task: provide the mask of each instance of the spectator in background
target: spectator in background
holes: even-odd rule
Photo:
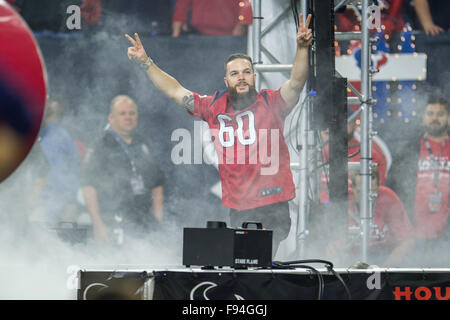
[[[191,28],[195,31],[205,35],[224,35],[241,36],[245,34],[247,30],[247,26],[252,23],[252,12],[251,5],[249,0],[177,0],[172,20],[172,37],[179,37],[182,32],[186,32]],[[188,13],[190,13],[190,20],[188,20]]]
[[[379,171],[375,168],[372,173],[372,191],[376,196],[373,204],[372,227],[370,231],[368,251],[368,257],[369,261],[361,261],[364,263],[374,264],[385,267],[393,267],[404,266],[410,263],[410,259],[413,253],[414,245],[414,229],[407,215],[402,202],[394,192],[387,187],[379,184]],[[359,259],[361,251],[361,231],[362,233],[360,210],[360,201],[361,179],[359,170],[353,169],[348,171],[352,181],[352,189],[349,193],[348,212],[348,223],[349,229],[347,239],[335,241],[328,243],[326,247],[326,253],[327,259],[330,259],[340,264],[354,264]]]
[[[434,36],[446,32],[450,32],[450,1],[446,0],[413,0],[413,2],[416,14],[423,28],[424,32],[428,35]]]
[[[135,133],[138,121],[137,104],[128,96],[121,95],[114,98],[110,105],[109,126],[102,137],[87,154],[82,177],[82,188],[87,208],[91,217],[94,235],[94,239],[99,243],[114,243],[120,246],[130,238],[144,238],[160,228],[163,217],[163,191],[164,175],[157,162],[153,151],[143,138]]]
[[[430,258],[439,256],[439,249],[438,244],[445,242],[448,250],[448,240],[450,226],[449,219],[449,189],[450,177],[449,173],[450,141],[448,134],[448,102],[439,95],[431,94],[422,114],[422,122],[423,128],[416,137],[412,137],[394,159],[388,183],[402,200],[409,214],[413,219],[418,245],[421,249],[420,254],[430,254]]]
[[[406,258],[411,254],[414,247],[414,230],[404,208],[403,204],[394,191],[379,183],[379,171],[374,167],[372,174],[372,192],[378,196],[374,201],[374,209],[372,222],[375,228],[371,231],[369,255],[375,263],[386,267],[390,267],[402,265],[406,262]],[[361,178],[359,171],[351,171],[352,189],[349,199],[349,218],[350,226],[360,226],[360,200]],[[358,255],[360,251],[360,247],[356,245],[357,249],[352,251]]]
[[[357,126],[357,118],[354,118],[353,120],[347,123],[348,145],[348,162],[360,162],[360,150],[361,146],[359,140],[356,136]],[[372,161],[378,165],[379,175],[379,184],[384,185],[386,180],[388,168],[388,163],[387,156],[381,147],[376,141],[372,141]],[[322,172],[321,179],[322,184],[321,187],[321,201],[322,203],[330,201],[327,187],[327,168],[326,166]],[[327,142],[322,151],[323,162],[326,163],[329,161],[329,146]],[[321,132],[322,139],[326,142],[328,141],[328,129]],[[349,107],[348,111],[349,118],[355,111]],[[351,180],[349,175],[349,188],[351,188]]]
[[[75,223],[78,217],[77,204],[77,194],[79,187],[79,174],[80,156],[77,145],[74,140],[70,135],[61,125],[65,110],[64,102],[51,98],[47,100],[43,121],[43,127],[40,133],[40,144],[46,159],[49,164],[49,170],[46,183],[40,196],[40,213],[38,210],[38,215],[44,214],[44,221],[51,226],[56,226],[62,222],[70,222]]]

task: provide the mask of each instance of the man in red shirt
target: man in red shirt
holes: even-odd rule
[[[128,56],[143,66],[148,76],[157,87],[170,98],[185,108],[192,115],[199,117],[209,124],[217,153],[219,157],[219,170],[222,183],[222,204],[230,209],[231,225],[237,226],[244,221],[261,221],[263,226],[274,231],[272,253],[274,257],[280,242],[287,237],[290,229],[290,219],[288,201],[295,197],[295,189],[290,168],[290,160],[283,134],[284,120],[297,102],[307,78],[308,68],[308,52],[312,37],[312,31],[308,28],[311,16],[310,14],[303,26],[303,14],[299,16],[300,24],[297,35],[297,48],[290,79],[277,90],[262,90],[258,93],[255,88],[256,76],[250,56],[243,54],[235,54],[230,56],[225,63],[225,76],[224,80],[227,90],[222,92],[217,92],[212,96],[203,96],[186,89],[175,79],[160,69],[147,55],[137,34],[134,39],[126,35],[133,46],[128,49]]]
[[[172,37],[178,37],[182,31],[188,31],[188,25],[198,32],[207,35],[226,35],[241,36],[245,34],[248,25],[252,24],[252,8],[249,0],[177,0],[175,6],[172,22]],[[189,24],[187,20],[187,16],[190,11],[191,17]]]
[[[421,141],[419,160],[417,173],[416,194],[414,206],[414,223],[416,227],[416,233],[419,238],[435,238],[441,236],[444,232],[449,215],[448,204],[449,178],[450,140],[447,133],[448,121],[448,113],[446,105],[442,103],[429,103],[423,116],[423,125],[426,132]]]
[[[392,179],[389,183],[403,201],[413,218],[416,236],[422,247],[423,253],[429,253],[436,258],[441,257],[440,252],[430,253],[438,248],[437,244],[442,242],[448,245],[449,219],[449,211],[450,155],[450,140],[448,136],[448,102],[440,96],[431,94],[422,116],[422,125],[425,132],[408,142],[396,158],[392,167]]]
[[[347,124],[348,144],[348,162],[360,162],[360,141],[355,136],[355,131],[357,128],[356,119],[354,119]],[[386,180],[387,172],[387,161],[386,156],[382,153],[381,148],[377,145],[375,141],[372,141],[372,161],[378,165],[377,167],[379,171],[379,181],[380,185],[384,185]],[[328,202],[329,200],[329,195],[327,186],[328,184],[327,173],[327,167],[325,166],[321,174],[321,193],[320,197],[321,203]],[[323,163],[327,163],[329,160],[329,146],[327,143],[322,150]],[[320,132],[324,142],[328,141],[328,130]],[[352,108],[348,108],[349,117],[354,112]],[[349,175],[349,189],[351,186],[351,180]]]
[[[390,267],[404,265],[406,259],[412,252],[414,245],[414,230],[404,208],[403,204],[394,191],[385,186],[379,184],[379,172],[375,167],[372,177],[372,192],[377,195],[374,202],[374,206],[372,222],[374,227],[370,236],[369,249],[369,255],[373,262],[381,266]],[[351,172],[352,190],[349,196],[349,225],[359,231],[359,213],[360,191],[361,180],[359,172]],[[359,254],[360,250],[358,245],[360,240],[359,233],[350,252]]]

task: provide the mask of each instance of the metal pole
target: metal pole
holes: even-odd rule
[[[370,207],[369,203],[371,179],[370,162],[371,155],[370,150],[370,136],[369,132],[370,126],[370,104],[369,100],[370,96],[369,92],[370,62],[370,44],[367,14],[368,4],[368,0],[362,0],[362,37],[361,60],[361,89],[362,103],[361,107],[362,111],[361,116],[361,139],[360,143],[361,151],[361,170],[360,168],[361,180],[360,209],[362,238],[361,251],[361,258],[363,262],[368,261],[368,245],[369,241],[371,220],[370,217]]]
[[[373,172],[372,168],[377,165],[370,160],[369,169],[370,173],[369,180],[369,184],[368,191],[369,189],[368,204],[369,202],[368,211],[368,215],[367,219],[369,226],[368,228],[369,230],[367,238],[369,238],[372,231],[373,221],[373,215],[375,196],[372,189],[372,180]],[[369,113],[368,137],[369,141],[369,153],[372,157],[372,138],[374,134],[373,129],[373,119],[372,96],[372,73],[373,72],[369,71],[369,75],[368,82],[369,89],[368,94],[369,101],[368,105]],[[371,258],[367,256],[366,262]],[[370,54],[371,56],[371,50],[369,50]]]
[[[272,65],[264,64],[256,64],[254,67],[254,69],[258,72],[284,72],[291,71],[292,69],[292,64],[270,64]]]
[[[300,151],[300,159],[301,169],[299,175],[299,208],[297,224],[297,243],[296,245],[298,254],[300,259],[303,259],[305,255],[305,241],[307,233],[306,225],[306,221],[308,205],[308,187],[309,151],[308,136],[309,128],[308,124],[309,114],[309,102],[306,98],[304,106],[298,106],[301,108],[303,107],[300,120],[301,136],[301,143],[302,147]],[[301,11],[303,15],[303,23],[305,23],[307,15],[307,4],[306,0],[301,0]],[[306,93],[305,88],[302,93]],[[306,97],[306,94],[301,95]],[[304,88],[307,87],[306,83]]]
[[[254,55],[253,52],[253,24],[248,26],[247,37],[247,53],[253,60]]]
[[[290,7],[289,6],[283,10],[283,11],[267,25],[265,27],[261,34],[261,38],[262,38],[272,30],[290,11]]]
[[[253,62],[255,66],[262,63],[261,62],[261,18],[262,20],[261,11],[261,0],[253,0],[252,4],[253,10],[253,26],[252,30],[253,36]],[[261,89],[261,73],[258,73],[256,80],[256,89],[259,90]]]
[[[370,153],[372,156],[372,149],[373,137],[377,135],[377,132],[374,131],[373,124],[373,105],[377,102],[373,98],[372,84],[373,82],[373,74],[379,71],[379,70],[370,67],[369,72],[369,76],[368,80],[369,84],[369,111],[370,109],[369,116],[369,139]],[[371,174],[370,178],[369,191],[369,202],[370,212],[369,210],[370,218],[369,222],[370,224],[370,230],[372,230],[373,222],[373,216],[376,198],[377,194],[373,193],[371,180],[372,182],[373,172],[372,168],[378,165],[371,161],[370,170]],[[375,43],[377,41],[376,38],[371,38],[369,46],[369,51],[370,57],[372,54],[372,43]]]
[[[361,32],[335,32],[335,37],[336,41],[346,41],[357,40],[361,40],[362,36]]]

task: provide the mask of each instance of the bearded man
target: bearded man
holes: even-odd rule
[[[133,46],[128,48],[128,57],[142,65],[153,84],[170,98],[188,110],[190,115],[197,116],[208,123],[219,160],[219,169],[222,185],[222,204],[230,209],[230,220],[232,225],[238,227],[243,221],[257,221],[262,223],[265,228],[273,230],[272,256],[275,256],[280,242],[288,236],[291,225],[288,202],[295,197],[295,188],[290,167],[289,153],[283,134],[284,120],[296,104],[307,78],[308,68],[308,52],[312,37],[312,31],[308,28],[311,18],[310,14],[303,25],[303,14],[299,16],[300,23],[297,35],[297,48],[290,79],[277,90],[264,89],[257,93],[255,86],[256,76],[251,58],[244,54],[233,54],[225,62],[225,75],[224,80],[227,90],[217,92],[212,96],[204,96],[186,89],[175,79],[160,69],[147,54],[138,35],[134,38],[126,36]]]
[[[439,253],[435,250],[440,250],[437,244],[443,241],[448,241],[449,227],[449,197],[450,167],[449,163],[450,155],[450,140],[448,134],[448,103],[443,97],[434,94],[429,97],[422,115],[422,124],[424,131],[417,137],[409,142],[394,160],[388,184],[399,196],[413,221],[415,229],[415,236],[424,245],[419,255],[436,253],[433,258],[439,258]]]

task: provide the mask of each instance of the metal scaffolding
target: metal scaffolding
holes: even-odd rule
[[[360,105],[359,109],[347,120],[350,121],[359,115],[361,120],[361,155],[360,159],[361,189],[360,209],[361,221],[361,260],[369,263],[368,246],[372,223],[372,206],[373,197],[371,188],[372,164],[371,150],[372,138],[375,133],[372,130],[372,108],[375,102],[372,97],[371,79],[372,74],[377,71],[370,68],[371,42],[376,41],[370,38],[368,21],[369,17],[368,12],[370,0],[335,0],[334,5],[335,12],[345,5],[353,9],[361,19],[361,32],[335,32],[335,41],[361,40],[361,93],[348,82],[348,87],[357,97],[347,97],[348,105]],[[306,237],[308,233],[307,229],[307,218],[309,214],[308,194],[309,172],[311,155],[309,145],[311,144],[309,119],[310,104],[307,100],[300,119],[301,136],[300,138],[302,145],[299,158],[300,164],[294,163],[290,166],[294,170],[299,170],[300,175],[298,183],[299,195],[298,215],[296,235],[296,253],[299,258],[303,258],[305,253]],[[262,51],[272,62],[277,61],[270,51],[261,44],[261,39],[270,32],[286,15],[290,8],[285,9],[262,29],[261,21],[263,18],[261,14],[261,8],[263,0],[252,0],[254,21],[248,35],[248,54],[253,58],[255,70],[259,75],[268,72],[290,72],[292,64],[284,64],[278,63],[262,64]],[[300,7],[305,20],[307,15],[307,0],[300,0]],[[259,90],[262,78],[258,75],[256,85]]]

